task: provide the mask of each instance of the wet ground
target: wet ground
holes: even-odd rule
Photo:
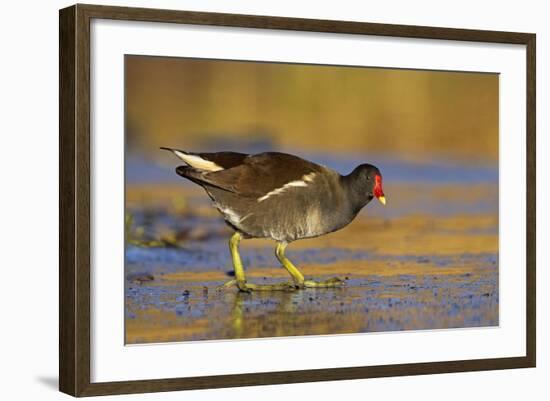
[[[352,224],[339,232],[314,239],[299,241],[289,245],[287,255],[309,278],[324,279],[336,276],[347,279],[344,288],[273,292],[239,293],[234,288],[218,290],[218,286],[231,279],[232,267],[227,245],[231,230],[225,225],[200,188],[179,181],[171,171],[157,166],[149,166],[136,175],[136,168],[127,178],[127,238],[125,279],[126,319],[126,343],[137,343],[308,335],[491,326],[498,325],[498,191],[496,170],[486,167],[464,168],[459,166],[406,164],[381,160],[378,164],[383,173],[388,204],[385,208],[374,202],[368,205]],[[242,242],[241,253],[249,281],[256,283],[284,282],[290,278],[274,257],[274,242],[265,240],[250,240]],[[338,163],[318,156],[316,160],[343,171],[350,170],[354,160]],[[159,177],[169,177],[160,184]]]

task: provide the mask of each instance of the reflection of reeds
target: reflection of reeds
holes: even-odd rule
[[[219,223],[223,221],[216,209],[211,206],[201,188],[188,187],[180,185],[146,184],[126,185],[126,243],[142,247],[185,247],[191,242],[208,241],[219,237],[228,238],[230,234],[229,228],[222,224],[218,225],[218,228],[208,228],[200,224],[189,224],[188,221],[195,219],[216,219]],[[168,220],[163,218],[167,215],[171,216]]]
[[[145,233],[146,231],[144,226],[140,226],[134,227],[133,215],[127,211],[125,219],[125,236],[126,244],[142,247],[177,247],[177,239],[173,232],[166,232],[157,239],[153,238],[147,238]]]
[[[226,135],[246,140],[256,138],[259,132],[271,134],[276,146],[325,150],[381,151],[406,154],[410,157],[434,154],[468,157],[470,161],[496,160],[498,153],[498,74],[488,74],[315,66],[288,64],[218,61],[132,56],[126,62],[127,138],[135,148],[152,149],[162,145],[197,146],[210,136]]]

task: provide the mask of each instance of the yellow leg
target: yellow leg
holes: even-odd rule
[[[293,265],[291,261],[285,256],[285,250],[288,244],[283,242],[278,242],[276,248],[276,256],[279,261],[285,268],[289,273],[296,284],[301,285],[304,283],[305,279],[302,273],[298,269],[297,267]]]
[[[235,276],[235,280],[238,282],[246,282],[244,270],[238,249],[240,241],[242,237],[239,232],[235,232],[231,237],[229,241],[229,245],[231,256],[233,261]]]
[[[318,282],[311,280],[305,280],[304,275],[300,271],[285,255],[285,251],[288,244],[284,242],[278,242],[276,249],[276,257],[289,273],[297,286],[303,288],[321,288],[338,287],[344,285],[344,280],[336,277],[330,279],[322,282]]]
[[[282,283],[262,285],[256,284],[250,284],[246,282],[246,280],[243,266],[238,249],[240,241],[243,238],[239,232],[235,232],[229,240],[229,247],[233,262],[235,274],[235,279],[231,280],[223,285],[222,288],[230,287],[236,284],[240,291],[246,292],[250,292],[255,290],[260,291],[287,290],[291,290],[296,289],[296,286],[291,283]]]

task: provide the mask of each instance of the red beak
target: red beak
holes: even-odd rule
[[[384,205],[386,204],[386,201],[382,186],[382,178],[380,175],[376,175],[375,178],[375,186],[373,192],[375,197]]]

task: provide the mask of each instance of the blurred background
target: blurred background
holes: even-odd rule
[[[126,341],[130,343],[444,328],[498,325],[498,176],[499,78],[497,74],[310,65],[137,56],[125,56],[126,123]],[[202,189],[176,175],[173,169],[182,163],[171,153],[159,150],[162,145],[192,151],[233,151],[252,153],[272,150],[289,152],[348,174],[358,164],[368,162],[381,168],[388,205],[384,208],[375,201],[367,206],[350,226],[336,233],[294,243],[289,247],[289,257],[304,270],[306,276],[319,278],[337,275],[348,277],[346,289],[305,292],[243,295],[234,292],[220,293],[212,289],[231,278],[232,267],[226,245],[230,232]],[[277,265],[270,240],[243,241],[242,256],[251,282],[287,280],[285,271]]]
[[[306,65],[133,56],[126,56],[127,138],[130,151],[147,152],[160,146],[178,146],[191,149],[208,147],[211,143],[267,142],[273,147],[314,151],[346,152],[351,149],[357,152],[397,155],[401,158],[420,160],[427,158],[452,159],[474,163],[492,163],[498,159],[498,74],[490,74],[387,69],[375,68]]]

